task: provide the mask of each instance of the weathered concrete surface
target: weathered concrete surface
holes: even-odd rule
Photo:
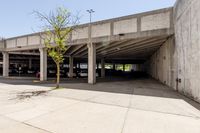
[[[167,39],[167,40],[151,57],[148,61],[147,64],[148,64],[147,69],[148,73],[154,78],[167,85],[177,90],[177,84],[176,80],[177,76],[177,56],[175,52],[175,46],[174,37],[172,36]]]
[[[177,1],[174,7],[174,16],[175,38],[175,42],[173,41],[173,37],[168,39],[168,41],[164,43],[162,47],[153,55],[149,61],[150,66],[149,73],[155,78],[167,85],[197,101],[200,102],[200,90],[199,86],[200,76],[200,60],[199,62],[200,56],[200,28],[200,0],[177,0]]]
[[[39,86],[40,84],[20,85],[18,81],[7,79],[13,84],[0,83],[0,129],[2,133],[9,133],[11,132],[22,133],[26,132],[43,133],[99,133],[106,132],[113,133],[159,133],[165,132],[166,133],[186,133],[190,132],[195,133],[200,133],[200,105],[192,101],[154,80],[150,79],[122,81],[108,82],[103,82],[92,86],[86,83],[72,83],[62,84],[66,89],[55,90],[43,95],[22,100],[16,99],[16,94],[23,92],[49,90],[52,84],[43,84]],[[0,79],[1,83],[5,80]]]
[[[95,84],[96,82],[96,44],[90,43],[88,45],[88,83],[91,84]]]
[[[178,91],[190,97],[199,102],[200,102],[200,90],[199,86],[200,76],[200,60],[199,62],[200,56],[200,52],[199,54],[200,48],[200,7],[200,1],[198,0],[178,0],[176,4],[174,9],[175,15],[175,24],[176,46],[176,50],[175,50],[178,57],[177,72],[178,77],[181,82],[179,82],[178,87]]]
[[[1,133],[50,133],[41,129],[36,128],[22,123],[16,121],[8,118],[6,117],[0,116],[0,127]]]
[[[6,52],[1,53],[3,54],[3,77],[8,77],[9,75],[9,54],[10,53]]]
[[[44,81],[47,80],[47,50],[45,48],[41,48],[39,49],[40,55],[40,81]]]

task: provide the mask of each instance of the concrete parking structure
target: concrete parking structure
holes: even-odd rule
[[[75,30],[70,35],[68,41],[68,49],[65,56],[66,60],[65,65],[68,64],[68,68],[63,70],[63,75],[66,75],[71,78],[78,73],[74,72],[74,68],[80,68],[80,63],[86,63],[88,71],[88,84],[96,84],[96,68],[99,69],[99,64],[101,69],[98,73],[102,78],[106,76],[105,64],[110,62],[114,70],[117,63],[124,65],[127,64],[134,64],[138,70],[135,71],[142,71],[177,91],[199,102],[200,97],[199,84],[199,51],[200,38],[198,29],[200,24],[199,13],[199,8],[200,2],[197,0],[177,0],[176,4],[173,7],[142,13],[90,23],[92,25],[86,24],[78,25]],[[49,70],[53,65],[51,59],[47,57],[47,53],[45,49],[44,43],[41,37],[44,33],[36,33],[32,34],[5,39],[0,42],[0,49],[2,53],[0,57],[2,60],[2,73],[3,77],[8,77],[10,73],[14,72],[19,75],[24,72],[19,65],[26,64],[26,69],[35,69],[33,70],[28,70],[33,73],[39,73],[38,76],[42,82],[48,79],[48,72],[55,73],[55,70]],[[11,68],[18,66],[20,70],[14,70],[17,68]]]
[[[200,30],[200,0],[177,0],[174,6],[168,8],[125,16],[86,24],[78,25],[66,41],[68,45],[64,64],[61,69],[63,76],[61,83],[63,89],[53,90],[54,84],[54,77],[56,72],[53,62],[47,55],[44,43],[41,37],[43,33],[36,33],[4,39],[0,41],[0,66],[2,74],[0,78],[0,132],[5,133],[15,132],[19,133],[23,132],[44,133],[105,133],[169,133],[200,133],[200,90],[199,86],[200,76]],[[29,74],[23,74],[23,66],[29,71]],[[126,65],[132,66],[128,73],[125,69]],[[116,70],[120,64],[120,71]]]

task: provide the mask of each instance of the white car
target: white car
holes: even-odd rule
[[[81,70],[79,74],[80,77],[88,77],[88,70]],[[96,77],[99,77],[99,75],[96,71]]]

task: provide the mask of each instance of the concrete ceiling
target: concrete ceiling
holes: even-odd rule
[[[168,36],[161,36],[157,37],[148,38],[132,39],[120,41],[110,42],[97,43],[96,46],[96,51],[97,59],[103,58],[110,59],[146,59],[151,55],[167,40]],[[85,43],[84,45],[72,46],[68,49],[67,54],[68,56],[71,55],[75,57],[82,58],[87,58],[88,51],[87,46]]]

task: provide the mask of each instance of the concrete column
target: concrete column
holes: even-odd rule
[[[9,75],[9,56],[8,52],[3,52],[3,77],[8,77]]]
[[[113,70],[117,69],[116,68],[116,65],[114,63],[113,65]]]
[[[80,64],[79,62],[78,64],[78,68],[81,69]]]
[[[123,64],[123,71],[125,71],[125,64]]]
[[[30,57],[29,62],[29,69],[32,69],[32,59]]]
[[[99,63],[96,63],[96,68],[98,71],[99,67]]]
[[[41,48],[39,49],[40,53],[40,81],[44,81],[47,80],[47,51],[43,48]]]
[[[69,59],[69,76],[68,74],[69,78],[73,78],[73,65],[74,67],[73,62],[73,57],[70,56]]]
[[[95,84],[96,82],[96,45],[91,43],[92,44],[88,44],[88,83],[91,84]]]
[[[104,78],[105,76],[105,60],[103,59],[101,59],[101,77]]]

